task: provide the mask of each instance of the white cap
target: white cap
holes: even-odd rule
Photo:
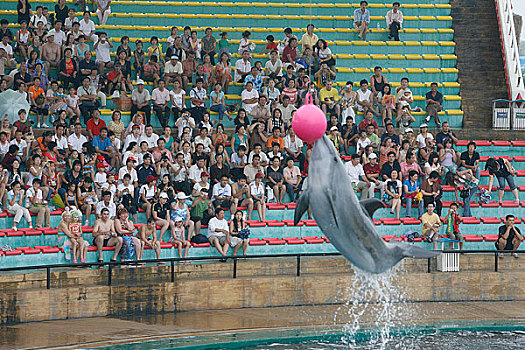
[[[413,129],[411,128],[406,128],[405,131],[405,133],[409,132],[413,132]]]
[[[164,192],[161,192],[163,193],[160,193],[159,198],[163,198],[168,199],[168,195]]]
[[[427,127],[429,126],[425,123],[422,123],[420,126],[420,128]]]
[[[179,216],[175,218],[175,222],[182,222],[183,221],[182,217]]]
[[[376,159],[377,157],[378,156],[374,153],[372,153],[367,157],[370,159]]]
[[[188,196],[186,196],[184,192],[179,192],[177,195],[177,199],[179,200],[183,200],[188,198]]]
[[[337,132],[338,128],[337,126],[332,126],[330,129],[330,131],[335,130],[336,130]]]
[[[143,80],[141,79],[137,79],[137,85],[142,85],[140,84],[144,85],[145,84]]]

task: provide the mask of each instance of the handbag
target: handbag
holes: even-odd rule
[[[201,244],[210,242],[209,241],[208,239],[205,235],[201,234],[197,234],[191,238],[191,242],[197,244]]]

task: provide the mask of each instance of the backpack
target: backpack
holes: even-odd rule
[[[205,235],[201,234],[197,234],[191,238],[191,242],[197,244],[201,244],[210,242],[209,241],[208,239]]]

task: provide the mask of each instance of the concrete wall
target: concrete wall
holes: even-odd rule
[[[341,258],[319,258],[303,261],[300,277],[295,276],[295,259],[288,259],[269,261],[239,262],[238,279],[231,278],[232,266],[228,263],[176,266],[176,279],[174,283],[169,282],[169,267],[114,270],[112,287],[107,286],[107,270],[75,270],[53,274],[51,290],[45,289],[45,274],[38,273],[19,275],[0,276],[0,324],[10,323],[138,313],[146,313],[217,309],[265,307],[293,305],[324,304],[343,303],[351,291],[353,273],[347,262]],[[525,265],[519,260],[507,258],[500,262],[500,273],[493,272],[494,255],[472,257],[463,256],[461,263],[463,271],[454,273],[426,272],[426,261],[407,261],[397,281],[400,287],[406,290],[410,301],[470,301],[522,300],[525,293]]]

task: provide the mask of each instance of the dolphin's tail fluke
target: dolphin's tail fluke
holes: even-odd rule
[[[394,244],[401,249],[401,254],[405,257],[416,258],[421,259],[430,258],[438,256],[438,255],[442,253],[440,251],[436,251],[424,249],[416,246],[404,243],[393,243],[393,242],[390,244]]]

